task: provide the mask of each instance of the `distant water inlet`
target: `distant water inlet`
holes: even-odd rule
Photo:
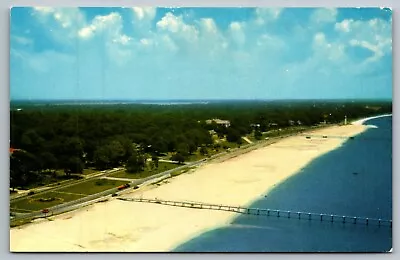
[[[243,214],[271,217],[313,221],[321,221],[335,223],[366,225],[374,225],[380,227],[388,227],[392,228],[392,220],[371,218],[352,216],[345,216],[321,213],[305,212],[259,208],[252,208],[236,206],[212,204],[197,202],[174,201],[154,199],[138,198],[119,198],[119,200],[134,202],[153,203],[170,206],[190,208],[194,209],[213,210],[228,211]]]

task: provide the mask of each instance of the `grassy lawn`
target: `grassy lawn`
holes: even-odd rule
[[[196,152],[192,154],[187,157],[185,161],[190,162],[197,161],[208,157],[208,155],[201,155],[200,152]],[[210,151],[209,152],[210,154]]]
[[[16,188],[25,189],[32,189],[40,187],[58,183],[61,182],[65,183],[69,181],[71,181],[78,180],[83,178],[82,175],[86,175],[93,173],[98,171],[91,169],[84,169],[84,170],[81,176],[80,174],[73,174],[68,176],[65,174],[63,170],[56,170],[55,173],[54,173],[50,171],[40,173],[40,175],[41,179],[36,182],[24,187],[18,187]]]
[[[72,176],[81,175],[88,175],[96,172],[100,172],[99,171],[92,168],[87,168],[82,170],[84,171],[81,174],[77,173],[72,173]],[[56,170],[57,176],[60,178],[66,178],[66,174],[65,174],[64,170]]]
[[[84,169],[82,175],[87,175],[92,174],[100,171],[94,169],[88,168],[90,169]]]
[[[129,173],[124,170],[116,172],[108,176],[113,177],[119,178],[138,179],[145,178],[162,172],[173,169],[182,165],[172,163],[164,162],[159,162],[159,167],[153,170],[152,171],[148,165],[145,170],[141,172],[137,173]]]
[[[33,211],[51,207],[59,204],[78,199],[84,197],[77,194],[66,194],[54,192],[47,192],[40,194],[18,201],[19,202],[10,203],[10,208],[17,209],[22,209],[20,210],[15,210],[18,212],[28,212],[22,210],[33,210]],[[44,201],[40,201],[41,198]]]
[[[122,181],[103,179],[93,179],[95,180],[91,180],[58,190],[56,191],[70,193],[84,194],[89,195],[104,191],[109,189],[118,187],[119,186],[127,183],[126,181]]]

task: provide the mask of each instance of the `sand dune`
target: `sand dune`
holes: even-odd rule
[[[163,205],[127,202],[114,199],[108,202],[98,204],[73,212],[54,217],[52,221],[42,220],[36,223],[10,230],[10,251],[88,251],[92,252],[109,251],[127,251],[132,252],[155,251],[167,251],[205,231],[229,224],[237,213],[173,207]],[[250,204],[264,195],[271,189],[286,179],[295,174],[315,158],[340,146],[346,140],[341,138],[315,138],[307,139],[303,136],[293,136],[266,147],[261,148],[231,159],[221,162],[209,163],[192,172],[170,179],[169,182],[158,187],[154,186],[135,191],[127,196],[137,196],[145,198],[157,198],[167,200],[192,201],[243,206]],[[368,128],[360,124],[353,124],[344,126],[336,126],[315,131],[318,135],[345,136],[353,136],[364,131]]]

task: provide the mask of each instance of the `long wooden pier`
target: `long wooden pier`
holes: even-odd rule
[[[351,216],[344,216],[340,215],[306,212],[293,211],[259,208],[249,208],[245,207],[224,205],[212,204],[196,202],[173,201],[156,199],[136,198],[117,198],[120,200],[133,202],[152,203],[171,206],[198,209],[213,210],[228,211],[243,214],[280,218],[304,219],[311,221],[328,221],[334,223],[346,223],[367,225],[384,226],[392,228],[392,220],[370,218]]]

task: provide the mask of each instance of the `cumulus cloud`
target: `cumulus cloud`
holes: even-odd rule
[[[211,18],[201,18],[199,22],[200,26],[200,27],[202,30],[202,32],[213,34],[217,34],[218,33],[218,29],[216,25],[214,20]]]
[[[245,41],[246,41],[245,26],[246,26],[245,23],[241,22],[235,22],[237,21],[230,23],[229,27],[229,31],[232,39],[238,46],[244,45]]]
[[[330,70],[350,74],[353,68],[362,71],[368,65],[377,62],[391,53],[391,22],[377,18],[368,20],[363,20],[354,17],[337,22],[338,10],[334,8],[319,8],[314,10],[304,24],[289,24],[282,15],[283,8],[255,8],[253,14],[247,19],[229,21],[227,25],[223,25],[214,17],[200,16],[192,10],[188,17],[185,13],[168,11],[162,16],[156,19],[157,9],[149,7],[130,7],[131,15],[114,11],[108,14],[95,16],[91,21],[86,21],[83,12],[77,8],[68,10],[53,8],[34,8],[38,19],[45,25],[51,22],[49,27],[65,38],[76,36],[89,47],[102,44],[106,46],[108,55],[120,65],[149,63],[160,64],[173,64],[175,60],[206,64],[230,63],[228,67],[246,77],[255,72],[255,67],[267,68],[272,74],[274,70],[283,71],[288,75],[300,77],[310,71],[319,71],[325,76]],[[362,66],[348,57],[347,49],[355,47],[365,48],[373,53],[372,57],[366,57]],[[282,26],[288,30],[276,30]],[[306,53],[300,56],[296,52]]]
[[[33,7],[33,15],[44,25],[52,28],[52,25],[56,26],[50,30],[54,38],[55,38],[59,41],[65,42],[68,38],[73,40],[76,36],[77,32],[79,28],[85,25],[85,18],[81,11],[77,8],[64,8],[42,7]]]
[[[279,17],[283,9],[281,8],[274,8],[270,7],[264,8],[266,7],[255,8],[255,23],[259,25],[263,25],[268,22],[275,20]]]
[[[386,54],[391,54],[392,48],[392,27],[391,20],[388,21],[378,18],[367,20],[360,20],[346,19],[342,21],[335,24],[335,29],[339,34],[339,39],[346,42],[350,46],[357,46],[365,48],[373,52],[375,56],[368,58],[367,62],[373,62],[378,60]]]
[[[154,7],[134,7],[132,8],[135,19],[139,21],[149,21],[153,20],[156,14],[156,8]]]
[[[161,18],[161,20],[156,23],[157,29],[158,27],[159,32],[169,33],[172,38],[179,41],[185,41],[191,43],[195,42],[198,38],[199,32],[197,28],[194,25],[186,24],[183,20],[182,16],[176,16],[169,11],[165,16]]]

